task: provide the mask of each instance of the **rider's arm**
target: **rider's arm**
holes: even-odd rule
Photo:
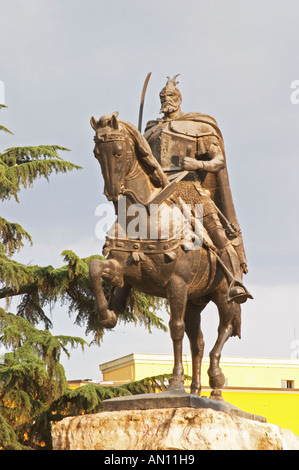
[[[202,169],[209,172],[216,172],[216,173],[225,167],[225,160],[222,152],[219,146],[214,144],[212,144],[209,150],[209,155],[211,159],[206,161],[197,161],[198,165],[198,169]]]
[[[196,160],[193,158],[185,157],[183,161],[183,169],[186,170],[193,171],[198,170],[202,170],[210,172],[214,172],[216,173],[225,167],[225,161],[224,156],[218,144],[212,144],[209,149],[210,160]]]

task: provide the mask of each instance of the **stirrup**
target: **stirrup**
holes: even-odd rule
[[[249,292],[242,283],[236,280],[233,280],[230,285],[229,287],[228,294],[228,302],[232,302],[233,301],[239,304],[246,302],[248,298],[253,299],[252,295]]]

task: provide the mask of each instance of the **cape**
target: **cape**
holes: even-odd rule
[[[173,120],[176,121],[193,121],[198,122],[212,126],[218,138],[220,147],[225,160],[225,167],[217,173],[213,173],[212,178],[207,178],[202,182],[202,186],[211,192],[211,196],[217,206],[227,219],[231,223],[238,229],[239,235],[232,242],[236,249],[240,260],[240,264],[247,266],[247,261],[242,236],[233,201],[229,180],[227,166],[227,162],[225,153],[223,137],[221,132],[215,119],[208,115],[196,112],[192,112],[190,113],[183,113]],[[145,131],[145,134],[149,132],[152,133],[155,129],[164,120],[160,119],[148,121]]]

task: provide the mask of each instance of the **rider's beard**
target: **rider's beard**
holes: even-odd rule
[[[168,100],[163,103],[162,104],[160,111],[160,113],[169,114],[175,112],[179,107],[178,103],[172,100]]]

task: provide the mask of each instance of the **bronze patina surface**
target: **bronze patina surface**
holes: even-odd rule
[[[183,337],[186,332],[190,342],[192,365],[191,397],[182,399],[194,403],[194,396],[199,396],[201,391],[201,363],[204,350],[204,342],[201,327],[201,313],[209,302],[213,302],[217,307],[219,315],[218,337],[210,353],[209,380],[213,401],[221,399],[221,392],[225,379],[220,367],[221,352],[226,341],[233,336],[240,336],[241,326],[241,304],[252,297],[243,284],[242,278],[247,269],[245,250],[229,184],[227,166],[222,135],[216,122],[212,117],[198,113],[182,113],[180,107],[182,99],[175,78],[169,78],[160,94],[162,118],[147,123],[144,137],[135,126],[118,118],[118,113],[104,115],[99,119],[91,118],[91,125],[95,132],[94,155],[100,164],[105,184],[104,193],[108,199],[114,203],[117,217],[113,230],[108,232],[104,249],[105,260],[93,260],[90,264],[90,276],[95,294],[98,322],[106,328],[113,328],[125,310],[132,286],[150,295],[166,298],[170,309],[169,329],[173,343],[174,361],[173,376],[167,393],[155,399],[174,398],[168,393],[179,390],[184,381],[182,354]],[[147,229],[143,236],[131,237],[127,230],[132,217],[127,215],[135,204],[145,208],[140,222],[144,222]],[[106,299],[102,286],[102,278],[114,286],[110,298]],[[186,206],[190,209],[189,229],[186,231],[186,217],[180,218]],[[153,200],[159,215],[153,227]],[[203,207],[202,218],[197,217],[197,206]],[[119,207],[123,200],[126,218]],[[163,236],[166,223],[169,237]],[[145,87],[141,96],[144,101]],[[183,224],[178,223],[182,218]]]

